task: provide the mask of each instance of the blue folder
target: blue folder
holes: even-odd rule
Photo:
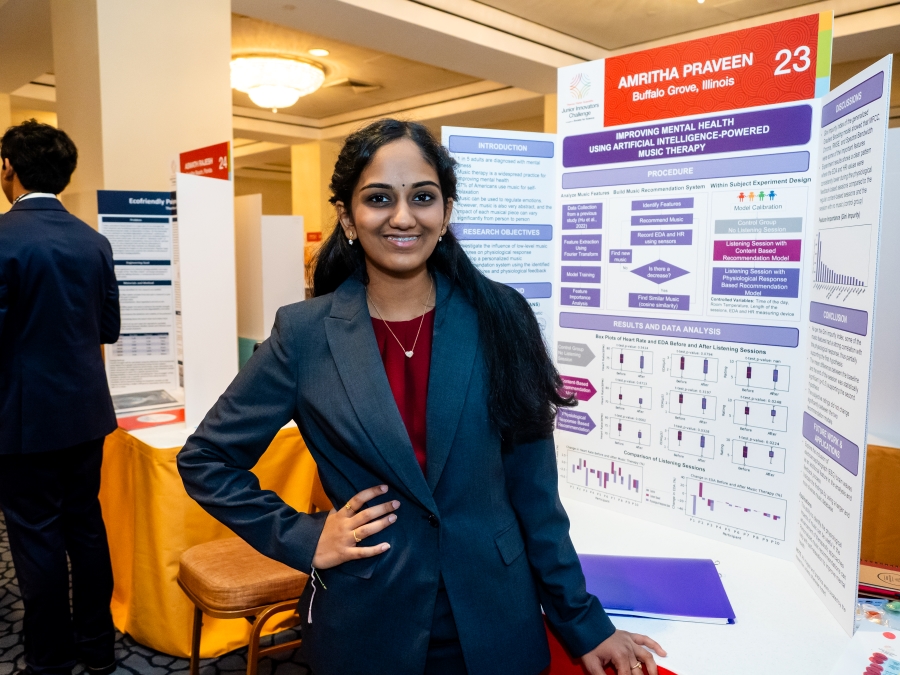
[[[734,623],[735,615],[713,560],[700,559],[612,556],[579,554],[585,576],[588,592],[596,596],[609,614],[709,623]]]

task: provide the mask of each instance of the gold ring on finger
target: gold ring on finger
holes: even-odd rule
[[[636,668],[640,668],[642,666],[641,662],[637,662],[636,664],[631,667],[632,670]]]
[[[362,540],[358,537],[355,529],[351,531],[356,542],[357,543],[361,543]]]
[[[349,501],[345,504],[344,508],[348,510],[351,514],[355,514],[355,511],[351,506]]]

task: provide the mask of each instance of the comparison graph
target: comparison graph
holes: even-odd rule
[[[611,416],[610,420],[609,437],[614,439],[633,443],[644,446],[650,446],[651,440],[651,428],[649,424]]]
[[[682,379],[688,379],[706,382],[718,382],[718,359],[710,357],[691,356],[681,355],[675,355],[671,357],[670,376]]]
[[[668,411],[676,415],[695,417],[708,420],[716,420],[716,397],[703,394],[686,393],[675,391],[669,391],[669,404]]]
[[[619,384],[613,383],[610,387],[610,399],[612,403],[624,406],[642,409],[649,409],[652,404],[652,392],[651,388],[637,385]]]
[[[668,431],[668,449],[671,451],[711,459],[715,459],[715,438],[711,435],[693,431],[670,428]]]
[[[653,356],[652,352],[642,350],[617,348],[618,349],[610,349],[610,367],[612,371],[648,374],[653,373]]]
[[[776,431],[787,431],[788,408],[784,406],[743,400],[735,400],[734,405],[733,420],[735,424],[748,427],[753,427]]]
[[[766,389],[772,391],[781,391],[785,392],[790,390],[791,367],[780,364],[763,363],[752,361],[738,361],[736,365],[735,382],[738,386]]]
[[[768,537],[781,540],[785,540],[785,520],[787,505],[786,500],[707,482],[697,479],[687,479],[686,488],[685,513],[689,516]]]
[[[741,440],[732,440],[732,463],[751,468],[755,468],[778,473],[785,473],[785,449],[781,447],[764,445]]]
[[[637,502],[641,502],[641,490],[643,482],[643,474],[642,467],[627,463],[600,458],[569,449],[567,479],[570,484],[587,488]]]

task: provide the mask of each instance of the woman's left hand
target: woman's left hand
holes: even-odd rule
[[[644,671],[638,667],[644,665],[649,675],[659,675],[652,653],[644,647],[652,648],[659,656],[666,656],[666,653],[658,643],[646,636],[618,630],[594,649],[581,657],[582,664],[590,675],[604,675],[604,665],[610,663],[616,668],[618,675],[640,675]]]

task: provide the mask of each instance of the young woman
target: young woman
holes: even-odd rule
[[[560,378],[549,358],[534,315],[520,294],[479,274],[448,227],[456,190],[454,161],[423,125],[383,119],[348,137],[330,183],[339,223],[319,254],[313,277],[314,299],[280,309],[271,335],[233,382],[179,454],[179,468],[190,496],[263,554],[313,575],[300,601],[304,652],[314,675],[535,675],[548,665],[549,656],[541,609],[571,653],[580,656],[591,675],[610,662],[623,674],[657,670],[648,647],[665,654],[650,638],[616,630],[595,597],[589,595],[568,531],[570,526],[559,499],[552,429],[557,406],[572,404],[559,396]],[[260,486],[250,471],[279,429],[293,418],[317,463],[324,489],[337,508],[326,514],[300,514]]]

